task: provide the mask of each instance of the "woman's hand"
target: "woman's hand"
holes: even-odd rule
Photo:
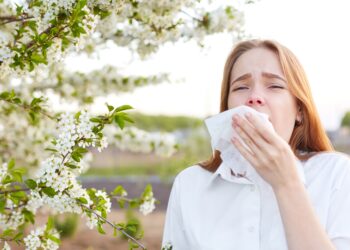
[[[239,151],[250,163],[254,167],[261,177],[271,185],[274,190],[296,184],[296,183],[300,182],[296,167],[296,159],[288,143],[284,140],[272,129],[268,127],[255,115],[251,113],[247,113],[244,118],[240,116],[236,115],[233,118],[232,125],[241,138],[251,151],[251,152],[235,137],[231,139],[231,140]]]

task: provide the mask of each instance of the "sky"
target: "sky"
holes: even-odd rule
[[[256,38],[269,38],[279,41],[294,52],[304,67],[311,85],[312,93],[324,127],[328,130],[333,130],[339,127],[341,118],[346,111],[350,110],[350,79],[349,75],[350,43],[350,16],[347,12],[350,8],[350,1],[344,0],[261,0],[256,3],[245,6],[243,10],[245,14],[245,28],[246,32]],[[233,45],[231,36],[226,33],[207,38],[205,49],[201,49],[193,42],[186,43],[168,44],[162,48],[158,53],[145,62],[134,62],[130,65],[131,56],[126,51],[119,49],[114,49],[102,52],[100,56],[103,61],[123,68],[123,72],[130,73],[136,72],[146,74],[164,72],[170,72],[174,82],[160,85],[140,88],[129,94],[114,96],[110,96],[107,101],[114,105],[130,104],[138,111],[150,114],[186,115],[204,118],[218,113],[219,109],[221,79],[225,60]],[[78,66],[77,61],[72,59],[69,64]],[[107,100],[100,100],[101,104]],[[86,64],[85,69],[90,68]]]

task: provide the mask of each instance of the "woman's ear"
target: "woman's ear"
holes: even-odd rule
[[[298,105],[298,109],[296,117],[296,122],[298,125],[302,124],[303,120],[303,116],[301,107],[302,106]]]

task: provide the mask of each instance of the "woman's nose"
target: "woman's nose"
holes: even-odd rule
[[[248,106],[258,106],[265,105],[265,101],[262,97],[258,96],[251,96],[247,99],[246,104]]]

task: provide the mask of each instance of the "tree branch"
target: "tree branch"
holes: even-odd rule
[[[106,223],[116,229],[122,233],[143,249],[146,250],[146,247],[140,242],[133,237],[120,227],[111,222],[104,218],[100,215],[98,214],[93,210],[86,206],[81,203],[80,203],[82,207],[95,215],[101,220],[105,223]]]
[[[28,191],[31,189],[29,188],[20,188],[22,189],[17,189],[3,190],[0,191],[0,196],[1,194],[16,193],[14,192]]]
[[[3,21],[1,22],[0,23],[0,25],[3,25],[14,22],[25,22],[26,20],[34,18],[35,17],[29,16],[23,16],[20,18],[19,18],[16,16],[0,16],[0,21]]]
[[[31,110],[32,109],[30,105],[20,104],[10,101],[12,100],[0,99],[1,100],[5,101],[6,102],[11,104],[16,105],[21,108],[27,111],[27,110]],[[53,117],[41,110],[39,111],[37,111],[41,114],[53,120],[55,118]],[[36,112],[35,110],[34,112]]]

